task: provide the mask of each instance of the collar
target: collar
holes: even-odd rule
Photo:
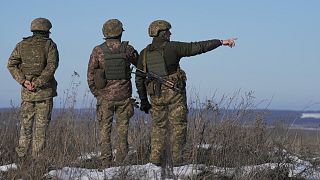
[[[120,39],[106,39],[107,44],[108,43],[112,43],[121,42]]]
[[[152,44],[156,45],[161,44],[163,44],[165,42],[170,42],[160,37],[154,37],[152,41]]]

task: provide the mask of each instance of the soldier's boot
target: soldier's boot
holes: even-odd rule
[[[174,175],[173,171],[173,167],[168,166],[164,166],[166,167],[161,168],[161,179],[177,179]]]
[[[185,165],[186,163],[183,162],[182,158],[173,158],[172,160],[172,164],[174,167],[181,166]]]
[[[99,166],[100,164],[100,167],[98,167],[98,171],[102,172],[104,170],[108,168],[112,167],[112,162],[107,160],[102,160],[104,161],[100,162]]]
[[[31,161],[30,158],[29,158],[26,156],[19,156],[18,158],[17,165],[18,169],[28,169],[30,165]]]
[[[187,164],[185,156],[187,155],[184,145],[185,144],[178,141],[177,143],[177,141],[174,143],[172,143],[172,149],[171,154],[172,164],[174,167],[179,166],[181,166]]]
[[[184,159],[184,154],[185,154],[187,153],[179,152],[173,152],[172,155],[172,164],[174,167],[186,165],[187,164],[186,159],[185,157]]]
[[[110,155],[108,156],[101,156],[99,159],[99,164],[98,171],[102,171],[107,168],[110,168],[112,165],[112,156]]]
[[[157,166],[161,166],[162,162],[161,164],[162,161],[161,160],[161,155],[155,153],[151,153],[150,158],[150,162],[155,165]]]
[[[115,158],[115,162],[116,166],[121,166],[125,165],[125,156],[124,155],[119,153],[120,154],[117,154]]]
[[[126,165],[129,163],[129,160],[127,156],[128,153],[127,148],[121,148],[123,149],[118,148],[117,151],[117,153],[115,155],[115,162],[117,166],[121,166]]]
[[[85,159],[77,162],[76,161],[75,166],[78,167],[90,169],[97,169],[101,167],[101,161],[100,159],[96,157],[93,157],[89,159]]]

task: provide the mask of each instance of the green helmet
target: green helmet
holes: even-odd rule
[[[148,31],[150,37],[154,37],[158,36],[159,31],[164,30],[172,29],[171,28],[171,24],[168,22],[164,20],[155,20],[157,21],[153,21],[149,26]]]
[[[103,26],[102,31],[104,36],[107,37],[116,37],[120,35],[124,30],[123,31],[123,26],[121,22],[117,19],[111,19],[107,21],[106,21]]]
[[[34,19],[31,23],[31,28],[30,28],[32,32],[35,31],[45,31],[49,32],[49,31],[52,27],[52,25],[50,21],[48,19],[44,18],[38,18]]]

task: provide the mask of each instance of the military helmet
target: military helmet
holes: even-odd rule
[[[31,23],[31,29],[32,33],[34,31],[45,31],[49,32],[49,31],[52,27],[52,25],[50,21],[48,19],[44,18],[38,18],[34,19]]]
[[[103,26],[102,31],[104,36],[107,37],[116,37],[120,35],[124,30],[123,31],[123,26],[121,22],[117,19],[111,19],[107,21],[106,21]]]
[[[157,21],[153,21],[149,26],[148,31],[150,37],[154,37],[158,36],[159,31],[163,30],[167,30],[171,29],[171,24],[168,22],[164,20],[155,20]]]

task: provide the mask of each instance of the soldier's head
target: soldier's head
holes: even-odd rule
[[[48,19],[44,18],[38,18],[34,19],[31,23],[31,29],[30,27],[31,32],[35,33],[50,34],[50,29],[52,28],[52,24],[51,23]]]
[[[150,24],[148,29],[148,33],[150,37],[160,37],[165,39],[166,40],[170,40],[170,36],[171,34],[170,30],[171,28],[171,24],[168,22],[164,20],[157,20],[155,21],[154,21]]]
[[[113,38],[121,38],[122,32],[124,31],[122,23],[117,19],[111,19],[107,21],[106,21],[103,26],[102,30],[104,37],[108,39]]]

